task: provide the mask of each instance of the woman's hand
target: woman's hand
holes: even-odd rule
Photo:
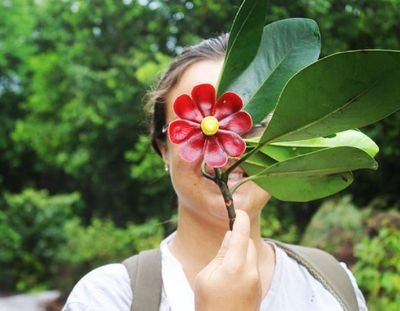
[[[196,311],[258,311],[260,307],[261,297],[261,285],[258,267],[256,250],[253,242],[250,237],[250,221],[248,216],[244,211],[236,210],[236,220],[232,231],[227,232],[217,255],[195,278],[194,290]]]

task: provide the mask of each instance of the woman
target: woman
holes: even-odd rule
[[[178,226],[176,232],[164,240],[161,245],[163,287],[160,310],[228,310],[232,311],[279,310],[342,310],[341,306],[331,293],[302,266],[273,243],[264,241],[260,233],[260,213],[270,198],[269,194],[252,182],[245,183],[233,194],[237,216],[233,230],[227,232],[227,218],[225,206],[219,189],[212,181],[204,177],[200,170],[201,160],[194,162],[187,162],[179,156],[178,146],[170,143],[165,134],[166,125],[176,118],[172,107],[175,100],[180,94],[190,94],[194,86],[206,83],[216,85],[221,71],[227,43],[227,35],[207,40],[185,50],[172,64],[160,81],[158,86],[148,97],[147,110],[151,116],[151,133],[156,151],[161,155],[178,198]],[[69,297],[64,310],[130,310],[132,295],[127,272],[122,264],[111,264],[94,270],[84,277],[75,287]],[[349,271],[356,293],[360,310],[366,310],[365,301]],[[233,184],[244,178],[244,171],[238,167],[231,175],[229,183]]]

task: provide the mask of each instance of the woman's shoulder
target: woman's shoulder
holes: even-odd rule
[[[130,310],[132,295],[130,287],[130,280],[126,269],[123,264],[116,263],[102,266],[91,271],[80,279],[71,292],[62,311],[93,310]]]
[[[297,287],[297,292],[301,295],[310,296],[312,297],[315,305],[319,299],[322,305],[328,301],[333,305],[337,305],[337,301],[329,290],[312,274],[308,268],[298,261],[292,256],[290,256],[281,248],[275,245],[277,270],[279,276],[276,281],[279,283],[289,284],[303,284],[304,286]],[[343,268],[351,282],[351,286],[353,287],[357,301],[359,306],[359,310],[367,310],[365,300],[352,273],[344,263],[337,262],[339,267]],[[300,291],[304,291],[304,293],[300,293]]]

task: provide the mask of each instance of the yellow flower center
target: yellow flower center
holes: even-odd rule
[[[201,129],[204,134],[208,136],[211,136],[217,133],[219,128],[219,124],[217,119],[213,116],[206,116],[201,122]]]

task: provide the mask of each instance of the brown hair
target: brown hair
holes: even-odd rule
[[[147,93],[144,99],[145,103],[145,112],[148,118],[149,131],[153,147],[158,154],[161,154],[158,143],[165,141],[166,137],[165,129],[166,123],[166,97],[170,90],[177,82],[188,67],[197,62],[205,60],[218,60],[224,58],[228,41],[228,36],[226,33],[215,38],[206,39],[195,45],[185,48],[181,54],[177,56],[175,60],[171,63],[169,67],[160,79],[155,88]]]

